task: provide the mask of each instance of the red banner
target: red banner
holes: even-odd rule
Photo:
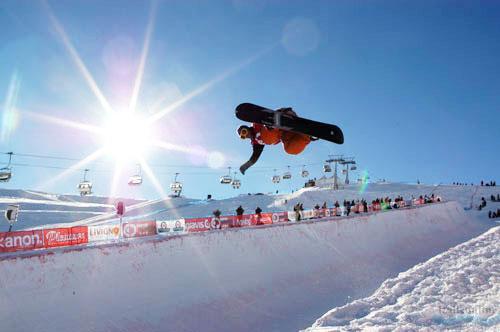
[[[257,225],[272,224],[273,222],[272,215],[274,214],[270,213],[261,213],[260,216],[256,214],[252,215],[251,216],[251,225]]]
[[[215,222],[216,221],[212,222],[213,217],[208,217],[206,218],[197,218],[185,219],[185,224],[187,232],[198,232],[207,231],[211,229],[216,228]]]
[[[84,244],[88,243],[88,226],[75,226],[77,227],[65,228],[46,229],[43,231],[45,246],[46,248]]]
[[[42,230],[35,230],[31,231],[18,231],[12,232],[0,233],[0,252],[12,252],[25,250],[29,250],[40,249],[44,248],[44,238]]]
[[[127,223],[123,224],[123,237],[128,238],[148,236],[156,235],[156,221],[142,221],[144,222],[139,222]]]

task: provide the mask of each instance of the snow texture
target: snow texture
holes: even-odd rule
[[[196,331],[285,331],[303,329],[315,318],[333,306],[344,305],[348,300],[369,296],[384,280],[484,231],[485,225],[471,220],[457,203],[449,202],[417,208],[334,220],[285,224],[243,229],[234,229],[154,240],[131,241],[123,244],[72,250],[55,250],[50,254],[0,259],[0,320],[4,331]]]
[[[401,274],[396,278],[387,280],[369,297],[354,301],[344,306],[333,309],[318,320],[307,332],[326,331],[354,331],[375,330],[379,331],[446,330],[478,331],[483,330],[499,331],[500,324],[500,226],[489,230],[480,236],[453,248]]]

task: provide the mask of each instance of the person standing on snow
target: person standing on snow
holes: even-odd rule
[[[256,219],[256,223],[257,225],[261,225],[263,224],[261,220],[262,217],[261,212],[262,214],[262,209],[259,207],[257,207],[255,211]]]
[[[296,155],[301,153],[311,141],[316,140],[307,135],[265,126],[261,124],[253,123],[251,127],[244,125],[242,125],[236,130],[241,139],[250,139],[251,141],[253,151],[249,160],[240,167],[240,173],[245,174],[246,170],[256,163],[260,156],[263,150],[265,145],[275,145],[281,142],[286,153]],[[291,115],[296,116],[296,113],[290,108],[283,108],[278,111]]]
[[[236,209],[237,216],[236,217],[236,225],[233,226],[237,227],[241,227],[241,221],[243,216],[244,210],[241,205]]]

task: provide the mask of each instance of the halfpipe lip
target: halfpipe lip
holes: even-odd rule
[[[65,247],[58,247],[47,249],[40,249],[28,251],[24,251],[12,252],[0,254],[0,262],[12,260],[30,258],[65,253],[94,249],[102,249],[120,247],[128,247],[134,244],[160,243],[160,242],[176,240],[180,238],[205,236],[208,234],[224,234],[228,232],[244,232],[267,229],[277,227],[289,227],[330,222],[342,222],[355,219],[365,219],[371,216],[383,213],[396,213],[400,211],[405,211],[452,203],[459,204],[455,201],[442,201],[432,203],[419,205],[384,211],[375,211],[359,214],[352,214],[348,216],[335,216],[298,221],[292,221],[261,225],[254,225],[243,227],[227,228],[216,230],[201,232],[196,232],[183,234],[167,235],[158,234],[153,236],[149,236],[137,238],[130,238],[113,241],[105,241]]]

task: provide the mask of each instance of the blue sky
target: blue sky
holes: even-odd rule
[[[2,110],[0,151],[67,158],[72,160],[14,156],[14,178],[2,188],[38,189],[61,193],[75,192],[86,166],[96,194],[107,195],[113,190],[118,195],[155,198],[161,195],[158,185],[166,193],[176,171],[184,183],[186,195],[192,197],[223,197],[250,192],[288,191],[301,187],[304,181],[299,175],[300,165],[307,164],[312,177],[322,176],[322,163],[330,153],[356,157],[360,171],[367,170],[373,180],[383,178],[394,181],[453,182],[474,182],[499,178],[500,66],[500,3],[493,1],[202,1],[7,1],[0,2],[0,106]],[[321,141],[312,143],[301,156],[288,156],[280,146],[267,147],[259,163],[241,178],[243,185],[239,191],[219,184],[217,179],[227,172],[226,166],[237,167],[251,155],[250,143],[236,137],[235,130],[240,123],[233,115],[234,108],[241,102],[251,102],[272,108],[291,106],[304,117],[337,124],[344,130],[345,145],[337,145]],[[102,103],[103,97],[114,112],[126,112],[133,92],[143,50],[147,50],[135,111],[140,116],[149,117],[173,104],[178,106],[156,121],[151,129],[156,139],[169,143],[178,150],[151,147],[142,156],[158,180],[156,188],[147,176],[139,189],[126,186],[128,176],[135,172],[137,160],[130,158],[122,162],[122,171],[113,184],[117,154],[107,151],[99,158],[70,172],[64,171],[105,145],[105,140],[95,133],[47,121],[47,116],[102,128],[107,114]],[[269,181],[275,167],[281,173],[292,165],[293,179],[276,186]],[[82,63],[99,90],[93,90],[83,74]],[[149,25],[149,47],[144,47]],[[69,51],[70,43],[81,62]]]

